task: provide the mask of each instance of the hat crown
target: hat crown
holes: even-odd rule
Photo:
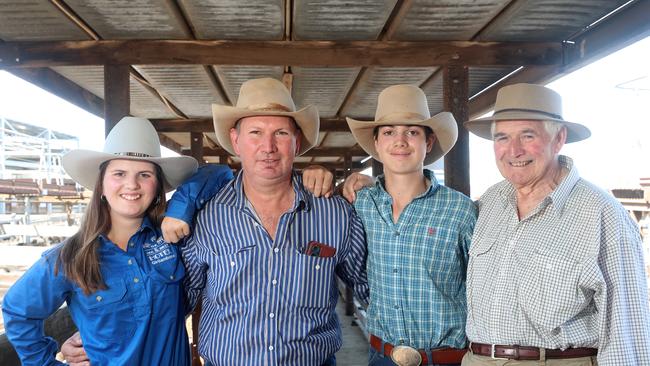
[[[427,120],[431,117],[428,106],[425,94],[420,88],[412,85],[395,85],[385,89],[379,94],[377,107],[374,120],[388,123],[391,122],[403,122]]]
[[[103,152],[116,155],[150,157],[161,157],[160,142],[156,130],[147,119],[135,117],[124,117],[113,128],[110,132],[105,141]]]
[[[515,110],[539,112],[547,115],[551,118],[562,119],[562,100],[560,95],[551,89],[540,85],[520,83],[503,87],[498,91],[494,110],[495,115],[501,112],[511,111]]]
[[[295,112],[296,108],[290,93],[283,83],[273,78],[261,78],[246,81],[242,84],[236,106],[238,108],[253,110],[267,111]]]

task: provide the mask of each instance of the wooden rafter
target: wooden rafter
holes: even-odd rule
[[[6,68],[21,67],[65,66],[116,64],[140,65],[157,64],[245,65],[344,66],[420,67],[446,65],[480,65],[487,66],[552,65],[561,63],[562,45],[556,42],[484,42],[462,41],[239,41],[210,40],[93,40],[87,41],[17,42],[0,43],[0,67]]]
[[[151,121],[158,132],[214,132],[213,122],[211,118],[189,118],[187,119],[152,119]],[[322,118],[320,122],[320,132],[349,132],[349,128],[345,119],[330,119]]]

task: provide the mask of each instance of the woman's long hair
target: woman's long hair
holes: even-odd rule
[[[55,268],[56,275],[61,265],[66,277],[80,287],[86,295],[96,291],[106,289],[106,286],[101,275],[99,250],[101,245],[99,235],[108,233],[111,229],[110,208],[103,195],[103,180],[109,161],[101,164],[98,178],[86,211],[82,219],[79,231],[69,238],[62,247]],[[157,164],[153,163],[157,180],[157,192],[155,198],[145,213],[156,227],[160,225],[166,206],[165,193],[163,189],[163,181],[164,177],[161,169]]]

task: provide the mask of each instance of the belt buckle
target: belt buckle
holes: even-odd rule
[[[495,354],[495,349],[496,345],[495,344],[491,344],[491,349],[490,356],[492,359],[499,360],[510,360],[509,358],[503,357],[496,357]]]
[[[396,365],[401,366],[417,366],[421,365],[422,361],[422,356],[418,350],[409,346],[400,345],[394,347],[391,353],[391,359]]]

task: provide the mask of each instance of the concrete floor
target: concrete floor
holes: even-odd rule
[[[368,342],[360,328],[356,324],[352,326],[354,318],[353,316],[346,316],[343,303],[340,300],[337,307],[337,311],[341,324],[343,341],[342,348],[336,354],[337,366],[367,366],[368,354]]]

